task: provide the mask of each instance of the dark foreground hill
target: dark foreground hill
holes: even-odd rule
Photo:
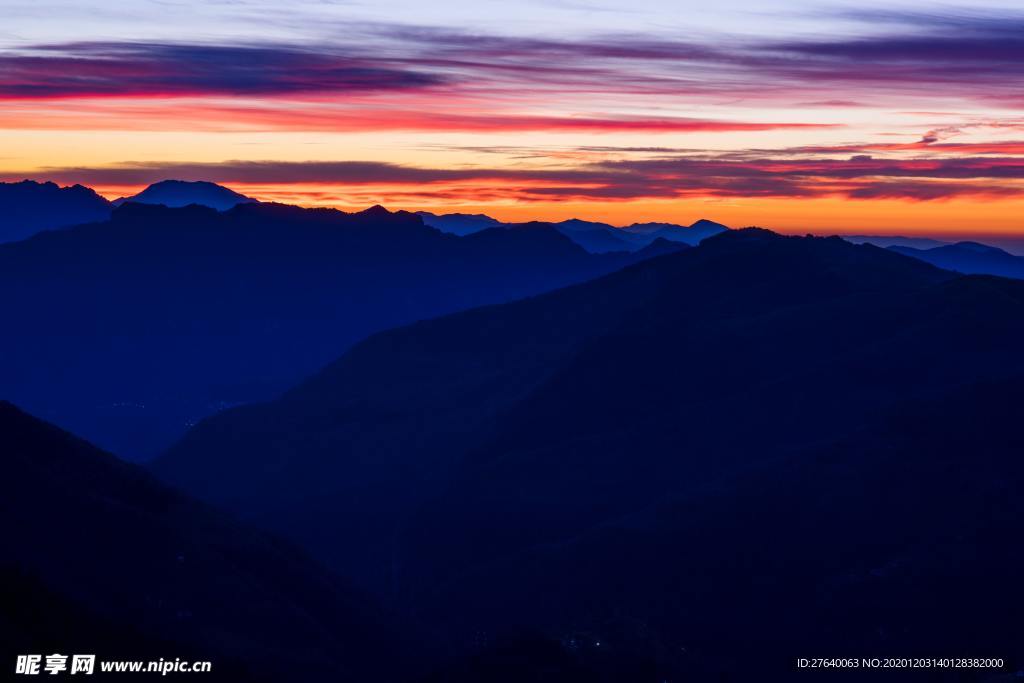
[[[497,656],[557,669],[615,672],[610,680],[784,680],[805,656],[994,656],[1020,667],[1020,621],[1024,597],[1014,577],[1024,566],[1016,538],[1022,530],[1020,435],[1024,331],[1024,282],[987,277],[963,277],[873,246],[855,246],[837,238],[789,238],[749,229],[711,237],[699,247],[645,262],[595,281],[520,302],[483,308],[375,335],[278,401],[228,411],[202,423],[155,465],[160,476],[291,536],[315,554],[462,643],[493,639],[514,626],[540,637],[522,650],[501,646]],[[938,672],[930,679],[980,680],[986,672]],[[468,681],[489,667],[456,667]]]
[[[0,589],[3,597],[0,630],[5,666],[13,666],[15,654],[96,654],[98,659],[159,659],[212,660],[211,680],[392,680],[412,673],[406,669],[423,650],[370,601],[313,563],[293,546],[237,524],[228,517],[163,486],[143,470],[120,461],[61,430],[33,418],[8,403],[0,402],[0,457],[5,491],[0,499],[0,527],[4,541],[0,556]]]
[[[41,183],[29,180],[13,183],[0,183],[0,243],[21,240],[39,232],[107,219],[113,207],[107,200],[90,189],[80,185],[61,187],[51,182]]]
[[[859,657],[945,657],[998,658],[998,667],[969,670],[931,669],[890,673],[894,680],[947,681],[1009,681],[1019,677],[1024,661],[1020,637],[1024,600],[1018,578],[1024,570],[1024,552],[1014,540],[1021,535],[1024,506],[1018,493],[1024,484],[1024,440],[1015,426],[1023,420],[1024,375],[1008,381],[977,384],[933,400],[907,402],[869,428],[835,442],[795,449],[784,458],[696,484],[620,515],[594,514],[585,530],[555,541],[546,538],[551,485],[520,485],[514,503],[478,505],[500,487],[493,472],[484,491],[446,495],[446,513],[417,527],[421,555],[444,556],[436,541],[450,537],[452,514],[473,515],[477,536],[490,538],[495,509],[502,509],[499,538],[514,529],[520,539],[533,537],[529,548],[483,561],[478,557],[424,592],[418,616],[448,624],[451,632],[502,634],[509,623],[541,626],[549,641],[522,643],[512,665],[533,661],[532,672],[555,665],[570,680],[796,680],[800,653],[833,652]],[[869,680],[882,675],[875,671],[816,672],[807,675],[814,680]],[[609,678],[579,673],[581,666],[597,671],[620,670]],[[560,495],[573,497],[572,487],[566,484]]]
[[[117,209],[109,221],[36,236],[23,242],[0,246],[0,297],[4,302],[4,333],[0,337],[0,383],[6,396],[33,412],[128,458],[152,456],[202,417],[232,404],[271,397],[323,366],[356,341],[378,330],[475,306],[512,300],[595,277],[665,250],[664,242],[632,254],[591,255],[543,223],[516,230],[489,230],[460,238],[424,226],[418,216],[376,208],[356,214],[247,202],[223,212],[195,205],[178,209],[129,203]]]

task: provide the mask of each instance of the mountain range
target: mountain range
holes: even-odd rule
[[[270,398],[312,373],[371,332],[458,310],[525,297],[601,275],[651,256],[687,246],[660,240],[639,251],[591,255],[547,224],[524,224],[518,230],[491,229],[458,238],[423,225],[418,216],[377,207],[356,214],[261,203],[242,203],[224,212],[196,205],[178,208],[129,202],[113,210],[109,220],[44,233],[23,241],[0,246],[0,295],[5,300],[5,334],[0,337],[0,368],[5,396],[32,412],[124,457],[139,459],[154,455],[181,435],[189,424],[228,405]]]
[[[539,634],[525,659],[606,672],[604,680],[785,679],[793,658],[841,643],[859,656],[922,656],[929,652],[999,653],[1018,667],[1023,659],[1016,625],[1024,607],[1016,582],[1024,556],[1012,542],[1021,518],[1020,393],[1024,386],[1024,283],[1003,278],[959,275],[891,251],[834,238],[788,237],[752,229],[721,233],[692,248],[650,259],[598,279],[521,301],[467,311],[376,334],[275,401],[231,409],[202,422],[152,465],[153,472],[173,485],[287,537],[379,599],[434,626],[442,637],[472,653],[476,641],[503,642],[513,624]]]
[[[1,639],[19,653],[72,647],[126,660],[167,655],[212,660],[228,680],[355,679],[409,683],[535,680],[640,683],[687,680],[788,680],[797,657],[848,648],[850,656],[997,656],[1009,673],[1024,668],[1019,582],[1024,556],[1015,543],[1024,511],[1020,396],[1024,390],[1024,281],[969,273],[968,268],[1007,267],[1009,254],[969,242],[907,253],[832,237],[785,237],[761,229],[716,230],[693,246],[664,239],[661,233],[701,229],[648,224],[609,229],[656,238],[640,250],[590,254],[565,233],[604,233],[593,223],[495,225],[456,236],[425,225],[422,216],[375,207],[356,214],[245,201],[223,211],[193,204],[178,208],[130,201],[112,209],[109,218],[0,246],[0,285],[8,333],[0,337],[0,389],[22,407],[0,402],[0,451],[4,467]],[[162,453],[143,470],[21,410],[55,421],[126,457]],[[928,671],[925,680],[983,680],[989,672]]]
[[[889,247],[893,251],[925,261],[946,269],[966,274],[989,274],[1020,279],[1024,279],[1024,257],[1014,255],[995,247],[975,242],[958,242],[929,248],[916,248],[896,245]]]
[[[90,189],[79,185],[62,188],[51,182],[42,183],[26,180],[19,183],[0,183],[0,242],[22,240],[38,232],[106,220],[114,208],[127,203],[151,204],[179,208],[194,204],[224,211],[244,203],[256,203],[254,199],[212,182],[198,181],[165,180],[152,184],[137,194],[108,201]],[[552,224],[559,231],[592,253],[639,250],[659,238],[691,245],[710,235],[725,230],[726,226],[702,219],[689,226],[660,223],[635,224],[622,229],[603,223],[571,219]],[[447,233],[463,236],[491,228],[515,228],[524,224],[504,223],[483,214],[437,214],[421,211],[416,214],[428,225]]]
[[[689,226],[661,223],[638,223],[622,228],[599,222],[570,219],[552,224],[555,228],[591,253],[603,253],[619,251],[635,251],[643,248],[659,238],[694,246],[707,237],[728,230],[727,226],[704,219],[699,220]],[[483,214],[437,214],[422,211],[417,212],[426,224],[448,233],[462,235],[471,234],[481,230],[499,227],[514,229],[520,224],[504,223]]]
[[[80,185],[61,187],[54,183],[25,180],[17,183],[0,183],[0,243],[19,241],[41,232],[108,220],[114,208],[128,202],[181,207],[193,204],[210,207],[219,210],[226,210],[240,203],[251,203],[255,200],[214,183],[168,180],[155,183],[136,195],[109,201],[91,189]]]
[[[32,412],[131,460],[156,456],[198,420],[228,406],[270,399],[321,367],[368,334],[391,327],[481,305],[511,301],[602,275],[643,259],[691,245],[729,229],[704,219],[687,226],[640,222],[624,228],[575,219],[554,223],[503,223],[483,215],[389,212],[379,207],[356,214],[261,203],[213,183],[162,181],[134,196],[111,203],[86,188],[26,182],[0,185],[0,205],[7,201],[9,216],[39,215],[35,224],[58,228],[32,238],[0,245],[0,293],[5,296],[10,333],[0,339],[0,371],[8,396]],[[903,246],[908,238],[864,238],[952,271],[1022,277],[1024,259],[985,245],[960,242],[922,250]],[[64,221],[92,221],[68,227]]]
[[[194,204],[224,211],[243,203],[255,203],[256,200],[217,184],[205,181],[164,180],[151,185],[138,194],[109,202],[91,190],[79,185],[61,188],[54,184],[26,180],[19,183],[0,183],[0,242],[21,240],[43,230],[62,228],[107,219],[113,208],[128,203],[156,204],[177,208]],[[705,238],[729,229],[724,225],[703,218],[688,226],[653,222],[618,227],[600,222],[570,219],[549,224],[591,253],[603,253],[640,250],[658,238],[694,246]],[[962,246],[969,243],[956,243],[920,237],[867,235],[848,235],[843,238],[856,244],[867,243],[887,248],[908,249],[901,252],[966,273],[982,273],[1020,277],[1018,267],[1010,264],[1015,255],[1004,252],[1005,257],[981,259],[956,249],[927,255],[922,252],[945,246]],[[427,225],[447,233],[463,236],[494,228],[514,229],[528,224],[506,223],[486,215],[457,213],[439,214],[419,210],[416,214]]]
[[[870,244],[884,248],[895,247],[910,247],[916,249],[929,249],[949,244],[949,242],[923,237],[890,236],[870,235],[844,235],[843,238],[855,244]]]
[[[0,243],[22,240],[42,231],[56,229],[78,224],[104,220],[109,217],[112,207],[111,203],[92,190],[80,185],[61,187],[51,182],[41,183],[29,180],[14,183],[0,183]]]

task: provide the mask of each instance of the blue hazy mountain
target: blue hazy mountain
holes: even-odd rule
[[[419,211],[415,213],[420,216],[425,224],[447,233],[459,235],[465,235],[503,225],[500,221],[483,214],[474,214],[452,213],[440,215],[425,211]]]
[[[272,508],[267,517],[292,534],[307,533],[310,544],[317,538],[348,556],[371,558],[369,549],[353,554],[317,521],[358,519],[354,511],[303,511],[305,504],[289,497],[300,490],[304,501],[338,505],[382,479],[390,486],[426,492],[428,483],[417,480],[450,473],[460,459],[486,443],[518,411],[553,411],[544,425],[524,427],[542,443],[572,441],[559,433],[589,413],[598,426],[623,433],[652,426],[646,414],[661,415],[682,400],[787,369],[773,363],[751,375],[764,362],[761,334],[749,352],[737,355],[738,341],[733,337],[717,352],[711,344],[727,332],[740,338],[757,319],[775,309],[799,310],[807,298],[826,308],[834,291],[911,290],[934,285],[956,277],[927,264],[873,247],[856,247],[840,240],[786,239],[757,231],[730,231],[679,253],[649,260],[603,278],[520,302],[471,311],[385,332],[358,344],[335,363],[275,401],[231,410],[202,422],[156,464],[159,473],[203,498],[236,505],[247,516]],[[572,375],[594,394],[578,406],[539,404],[542,389],[618,339],[622,348],[601,358],[608,368],[588,362]],[[658,432],[702,428],[676,416],[657,428]],[[374,422],[387,415],[388,437],[397,445],[385,448]],[[388,575],[372,565],[360,573],[379,578]],[[730,408],[707,426],[736,417]],[[261,467],[263,460],[286,463],[283,469]],[[816,352],[821,355],[840,353],[829,344]],[[642,385],[620,393],[630,377]],[[328,453],[346,452],[323,468]],[[294,434],[316,435],[296,442]],[[391,494],[379,498],[390,507]]]
[[[667,223],[635,223],[623,229],[627,232],[648,239],[662,238],[672,241],[680,242],[695,246],[706,238],[720,233],[730,229],[726,226],[706,219],[700,219],[688,226],[683,226]]]
[[[575,219],[550,224],[591,253],[607,253],[619,251],[637,251],[659,238],[694,246],[707,237],[728,230],[727,226],[704,219],[699,220],[688,226],[665,223],[636,223],[621,229],[605,223]],[[417,211],[426,224],[446,232],[463,235],[494,227],[514,228],[520,224],[504,223],[483,214],[437,214]]]
[[[1016,578],[1024,567],[1024,552],[1002,540],[1020,535],[1024,506],[1016,492],[1024,482],[1019,429],[1024,371],[1024,282],[955,274],[889,251],[833,238],[786,238],[761,230],[726,231],[682,252],[654,258],[593,281],[517,302],[469,311],[376,334],[276,401],[229,410],[203,422],[153,465],[159,476],[289,536],[329,565],[464,642],[475,633],[499,633],[512,623],[535,629],[572,654],[572,661],[629,662],[666,680],[719,680],[732,675],[779,679],[792,668],[788,657],[766,664],[778,652],[814,651],[836,641],[873,655],[962,646],[1023,655],[1014,624],[1024,609]]]
[[[39,232],[108,219],[112,209],[111,203],[90,189],[80,185],[61,187],[51,182],[39,182],[26,180],[14,183],[0,183],[0,243],[21,240]]]
[[[229,517],[164,486],[141,468],[128,464],[0,400],[0,463],[4,481],[0,525],[5,542],[0,554],[0,573],[4,608],[0,614],[3,656],[30,653],[95,653],[101,658],[213,660],[212,680],[255,681],[330,678],[336,680],[394,680],[421,650],[404,628],[357,591],[315,564],[294,546],[233,521]]]
[[[634,251],[644,246],[646,242],[634,240],[619,231],[611,225],[574,219],[549,224],[591,253],[602,253]],[[470,234],[483,230],[498,227],[513,229],[526,224],[518,223],[506,223],[482,214],[462,214],[456,213],[438,215],[423,211],[417,212],[423,219],[426,224],[448,233],[462,235]]]
[[[574,219],[569,219],[553,224],[559,231],[591,253],[604,253],[639,249],[642,244],[631,239],[613,226],[604,223]]]
[[[983,244],[967,241],[928,248],[915,248],[904,246],[891,246],[890,249],[899,253],[926,261],[942,268],[966,274],[987,274],[1024,279],[1024,257],[1016,256],[998,248]]]
[[[902,247],[908,247],[918,249],[929,249],[949,244],[949,242],[942,241],[929,238],[898,236],[858,235],[843,235],[842,238],[853,243],[858,244],[868,243],[878,247],[887,248],[895,246]]]
[[[0,296],[4,301],[4,334],[0,336],[0,371],[6,396],[32,412],[125,457],[136,459],[158,453],[198,419],[232,404],[268,399],[322,367],[355,342],[375,331],[467,308],[529,296],[601,275],[660,251],[591,255],[545,224],[527,224],[516,230],[493,229],[458,238],[425,226],[416,215],[376,208],[358,214],[246,202],[224,212],[196,205],[178,209],[127,202],[108,221],[36,236],[26,241],[0,246]]]
[[[184,207],[193,204],[212,208],[222,211],[232,208],[239,204],[256,202],[256,200],[217,184],[205,181],[164,180],[151,185],[141,192],[133,196],[117,199],[112,203],[116,206],[129,202],[162,205],[173,208]]]
[[[996,566],[1020,567],[1016,551],[1003,545],[975,561],[959,556],[952,575],[940,557],[962,542],[973,548],[1013,528],[1014,496],[998,496],[999,512],[987,525],[972,510],[1023,473],[1012,455],[1019,443],[1003,413],[1014,410],[1013,389],[985,387],[1024,371],[1024,288],[1014,281],[955,275],[871,246],[853,246],[838,239],[784,238],[757,231],[738,231],[598,280],[529,300],[460,314],[377,335],[277,402],[234,410],[205,422],[156,465],[158,473],[284,531],[329,562],[460,634],[525,622],[561,639],[593,633],[625,650],[656,653],[658,644],[677,644],[693,654],[658,664],[690,673],[748,665],[779,646],[813,645],[831,598],[851,619],[837,627],[871,652],[956,640],[982,607],[963,601],[947,614],[917,616],[924,587],[888,604],[911,581],[935,587],[970,578],[974,598],[990,591],[1012,599],[1011,571],[987,586],[980,579]],[[937,415],[949,424],[933,433],[906,414]],[[1006,620],[998,619],[983,630],[1009,648]],[[827,537],[830,523],[844,532],[806,547],[800,541],[806,529]],[[886,478],[881,499],[862,493],[874,474]],[[957,411],[981,395],[987,398],[958,424]],[[950,497],[972,471],[970,494]],[[935,541],[936,557],[917,543],[921,536]],[[929,449],[944,441],[934,468]],[[820,471],[825,489],[811,486]],[[759,491],[761,480],[779,484]]]

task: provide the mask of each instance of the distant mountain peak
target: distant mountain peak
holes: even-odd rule
[[[62,186],[52,181],[38,181],[30,179],[24,179],[20,181],[0,184],[13,188],[29,191],[54,192],[59,192],[68,194],[85,195],[100,198],[100,195],[91,188],[77,183],[70,185]]]
[[[765,242],[789,239],[785,236],[767,229],[753,226],[721,232],[710,236],[706,241],[710,243],[723,243],[727,242],[742,243]]]
[[[568,230],[579,231],[597,231],[601,230],[614,229],[614,226],[605,223],[575,218],[571,218],[554,224]]]
[[[379,204],[376,204],[362,211],[357,212],[357,215],[368,217],[381,217],[395,215],[385,207]]]
[[[992,246],[972,241],[961,241],[951,245],[954,247],[979,253],[1008,253],[1003,250]]]
[[[466,235],[495,227],[499,227],[505,225],[498,220],[484,214],[471,214],[459,213],[437,214],[427,211],[417,211],[416,213],[425,224],[431,227],[451,234]]]
[[[7,184],[18,186],[30,186],[53,187],[58,187],[58,185],[51,181],[38,181],[26,178],[20,181],[12,182]]]
[[[658,222],[634,223],[620,230],[642,240],[664,239],[687,244],[694,246],[700,243],[703,239],[730,229],[726,226],[703,218],[688,226],[670,223]]]
[[[225,190],[229,192],[234,192],[225,187],[209,181],[189,181],[174,179],[166,179],[149,185],[148,189],[185,188],[200,188]]]
[[[638,251],[659,238],[674,242],[695,245],[707,236],[730,229],[726,226],[706,219],[699,220],[690,226],[659,222],[634,223],[625,227],[616,227],[610,224],[577,218],[571,218],[557,222],[535,221],[523,223],[506,223],[484,214],[451,213],[437,214],[427,211],[416,211],[426,225],[453,234],[463,236],[496,227],[515,229],[522,229],[530,225],[541,225],[551,227],[565,235],[591,253],[604,253],[616,251]]]
[[[63,187],[54,182],[25,179],[17,182],[0,183],[0,243],[18,241],[31,236],[40,231],[64,228],[80,224],[104,220],[108,217],[112,208],[110,202],[90,188],[77,184]]]
[[[728,226],[705,218],[701,218],[694,222],[689,227],[692,229],[714,229],[729,230]]]
[[[210,181],[188,181],[169,179],[154,183],[134,196],[121,198],[113,202],[115,206],[127,203],[159,204],[174,208],[195,204],[223,211],[243,203],[256,203],[256,200]]]
[[[635,252],[636,257],[645,259],[657,256],[675,253],[682,250],[692,248],[692,246],[684,242],[670,240],[664,237],[656,237],[652,242]]]
[[[911,246],[895,245],[887,247],[892,251],[928,262],[942,268],[966,274],[983,274],[1024,279],[1024,257],[1014,255],[1000,248],[972,241],[960,241],[960,242],[927,248],[916,248]]]
[[[950,244],[950,243],[929,238],[915,237],[909,237],[902,235],[842,235],[844,240],[857,244],[867,243],[881,248],[900,247],[907,247],[917,249],[929,249]]]

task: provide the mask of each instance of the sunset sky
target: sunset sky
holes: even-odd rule
[[[112,199],[164,178],[216,181],[259,199],[351,209],[381,203],[391,208],[484,212],[503,219],[562,219],[572,216],[621,224],[654,219],[688,223],[702,216],[736,226],[755,224],[783,231],[1024,236],[1024,15],[1019,0],[954,5],[920,2],[585,0],[448,1],[242,0],[4,0],[0,33],[0,180],[36,179],[89,185]]]

